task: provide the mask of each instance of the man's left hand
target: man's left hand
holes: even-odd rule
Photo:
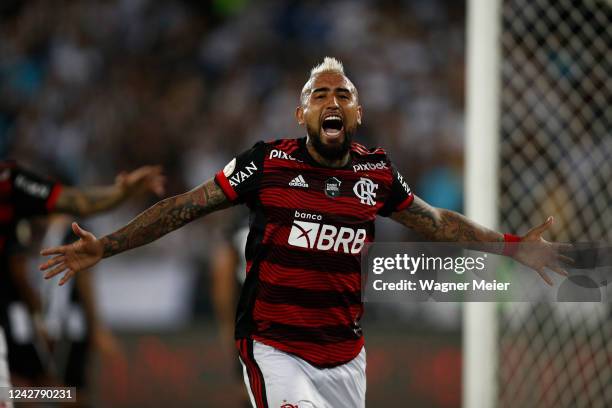
[[[556,273],[564,277],[568,276],[568,272],[561,266],[561,263],[570,264],[574,263],[573,259],[560,253],[560,251],[571,249],[573,245],[549,242],[542,237],[543,233],[550,228],[554,221],[551,215],[544,223],[528,231],[526,235],[522,236],[520,243],[513,244],[519,247],[512,257],[521,263],[535,270],[548,285],[553,285],[553,281],[545,270],[547,268]]]

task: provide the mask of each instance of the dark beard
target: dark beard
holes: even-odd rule
[[[315,130],[308,126],[307,127],[307,133],[314,149],[325,159],[330,161],[342,159],[347,153],[349,151],[354,133],[354,129],[344,129],[344,139],[341,145],[337,146],[332,146],[324,145],[321,138],[321,134],[319,129]]]

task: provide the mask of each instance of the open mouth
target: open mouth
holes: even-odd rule
[[[343,123],[342,119],[338,116],[333,116],[329,116],[324,119],[321,126],[323,131],[327,136],[334,137],[339,136],[343,129]]]

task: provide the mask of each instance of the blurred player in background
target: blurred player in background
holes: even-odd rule
[[[90,397],[91,367],[94,352],[98,352],[103,359],[108,360],[123,357],[119,343],[113,334],[104,324],[99,316],[94,287],[94,274],[80,274],[69,284],[67,289],[55,287],[43,290],[45,301],[45,320],[48,336],[52,343],[52,352],[50,357],[58,382],[78,388],[78,398],[77,403],[71,403],[75,408],[92,406]],[[52,216],[42,245],[68,244],[76,238],[70,226],[70,219],[63,215]]]
[[[238,295],[246,279],[246,260],[244,254],[244,249],[246,245],[249,231],[249,226],[242,222],[229,231],[224,238],[215,248],[212,256],[211,275],[212,279],[211,286],[211,299],[219,331],[219,338],[221,349],[228,358],[229,364],[237,363],[237,376],[231,379],[243,395],[245,406],[249,406],[248,396],[244,391],[242,384],[242,366],[235,359],[234,329],[235,325],[235,312],[238,300]]]
[[[0,166],[0,330],[7,344],[0,342],[0,386],[9,385],[9,367],[15,384],[24,386],[40,385],[53,381],[48,370],[50,361],[48,357],[48,346],[46,332],[42,323],[42,303],[39,295],[28,282],[24,259],[20,254],[23,250],[18,231],[19,221],[36,216],[54,213],[64,213],[81,216],[87,216],[111,209],[133,196],[152,191],[159,196],[164,193],[164,179],[160,167],[146,166],[129,173],[122,173],[117,176],[114,184],[109,186],[85,188],[77,188],[62,185],[28,171],[14,161],[1,161]],[[34,332],[34,336],[20,341],[16,337],[16,331],[24,330],[24,326],[16,327],[10,311],[18,310],[17,304],[25,302],[33,327],[25,327],[26,331]]]
[[[59,283],[63,285],[78,272],[88,269],[104,258],[147,244],[200,217],[236,204],[246,204],[250,210],[250,230],[246,246],[246,277],[237,310],[235,337],[252,405],[256,407],[364,407],[366,386],[364,341],[360,324],[363,311],[361,300],[360,251],[366,243],[374,241],[374,220],[378,215],[389,217],[432,241],[499,242],[499,253],[503,251],[505,241],[521,240],[542,243],[540,251],[522,248],[513,255],[515,259],[533,268],[549,283],[545,267],[566,275],[557,264],[556,246],[540,236],[553,223],[551,218],[522,237],[501,234],[483,227],[455,212],[433,207],[414,195],[383,149],[369,149],[351,140],[362,121],[362,111],[355,86],[345,75],[342,64],[333,58],[326,59],[314,68],[302,90],[296,117],[298,123],[306,128],[307,137],[299,139],[282,139],[266,143],[260,142],[234,159],[211,179],[189,192],[161,201],[141,214],[121,229],[99,239],[73,222],[73,229],[80,239],[73,244],[43,250],[42,255],[55,255],[41,266],[48,278],[65,272]]]

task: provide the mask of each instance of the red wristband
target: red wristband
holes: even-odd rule
[[[510,256],[511,257],[516,253],[518,249],[518,245],[512,243],[517,243],[521,242],[521,237],[511,234],[504,234],[504,241],[506,244],[504,246],[502,254],[506,256]],[[512,245],[507,245],[509,243]]]

